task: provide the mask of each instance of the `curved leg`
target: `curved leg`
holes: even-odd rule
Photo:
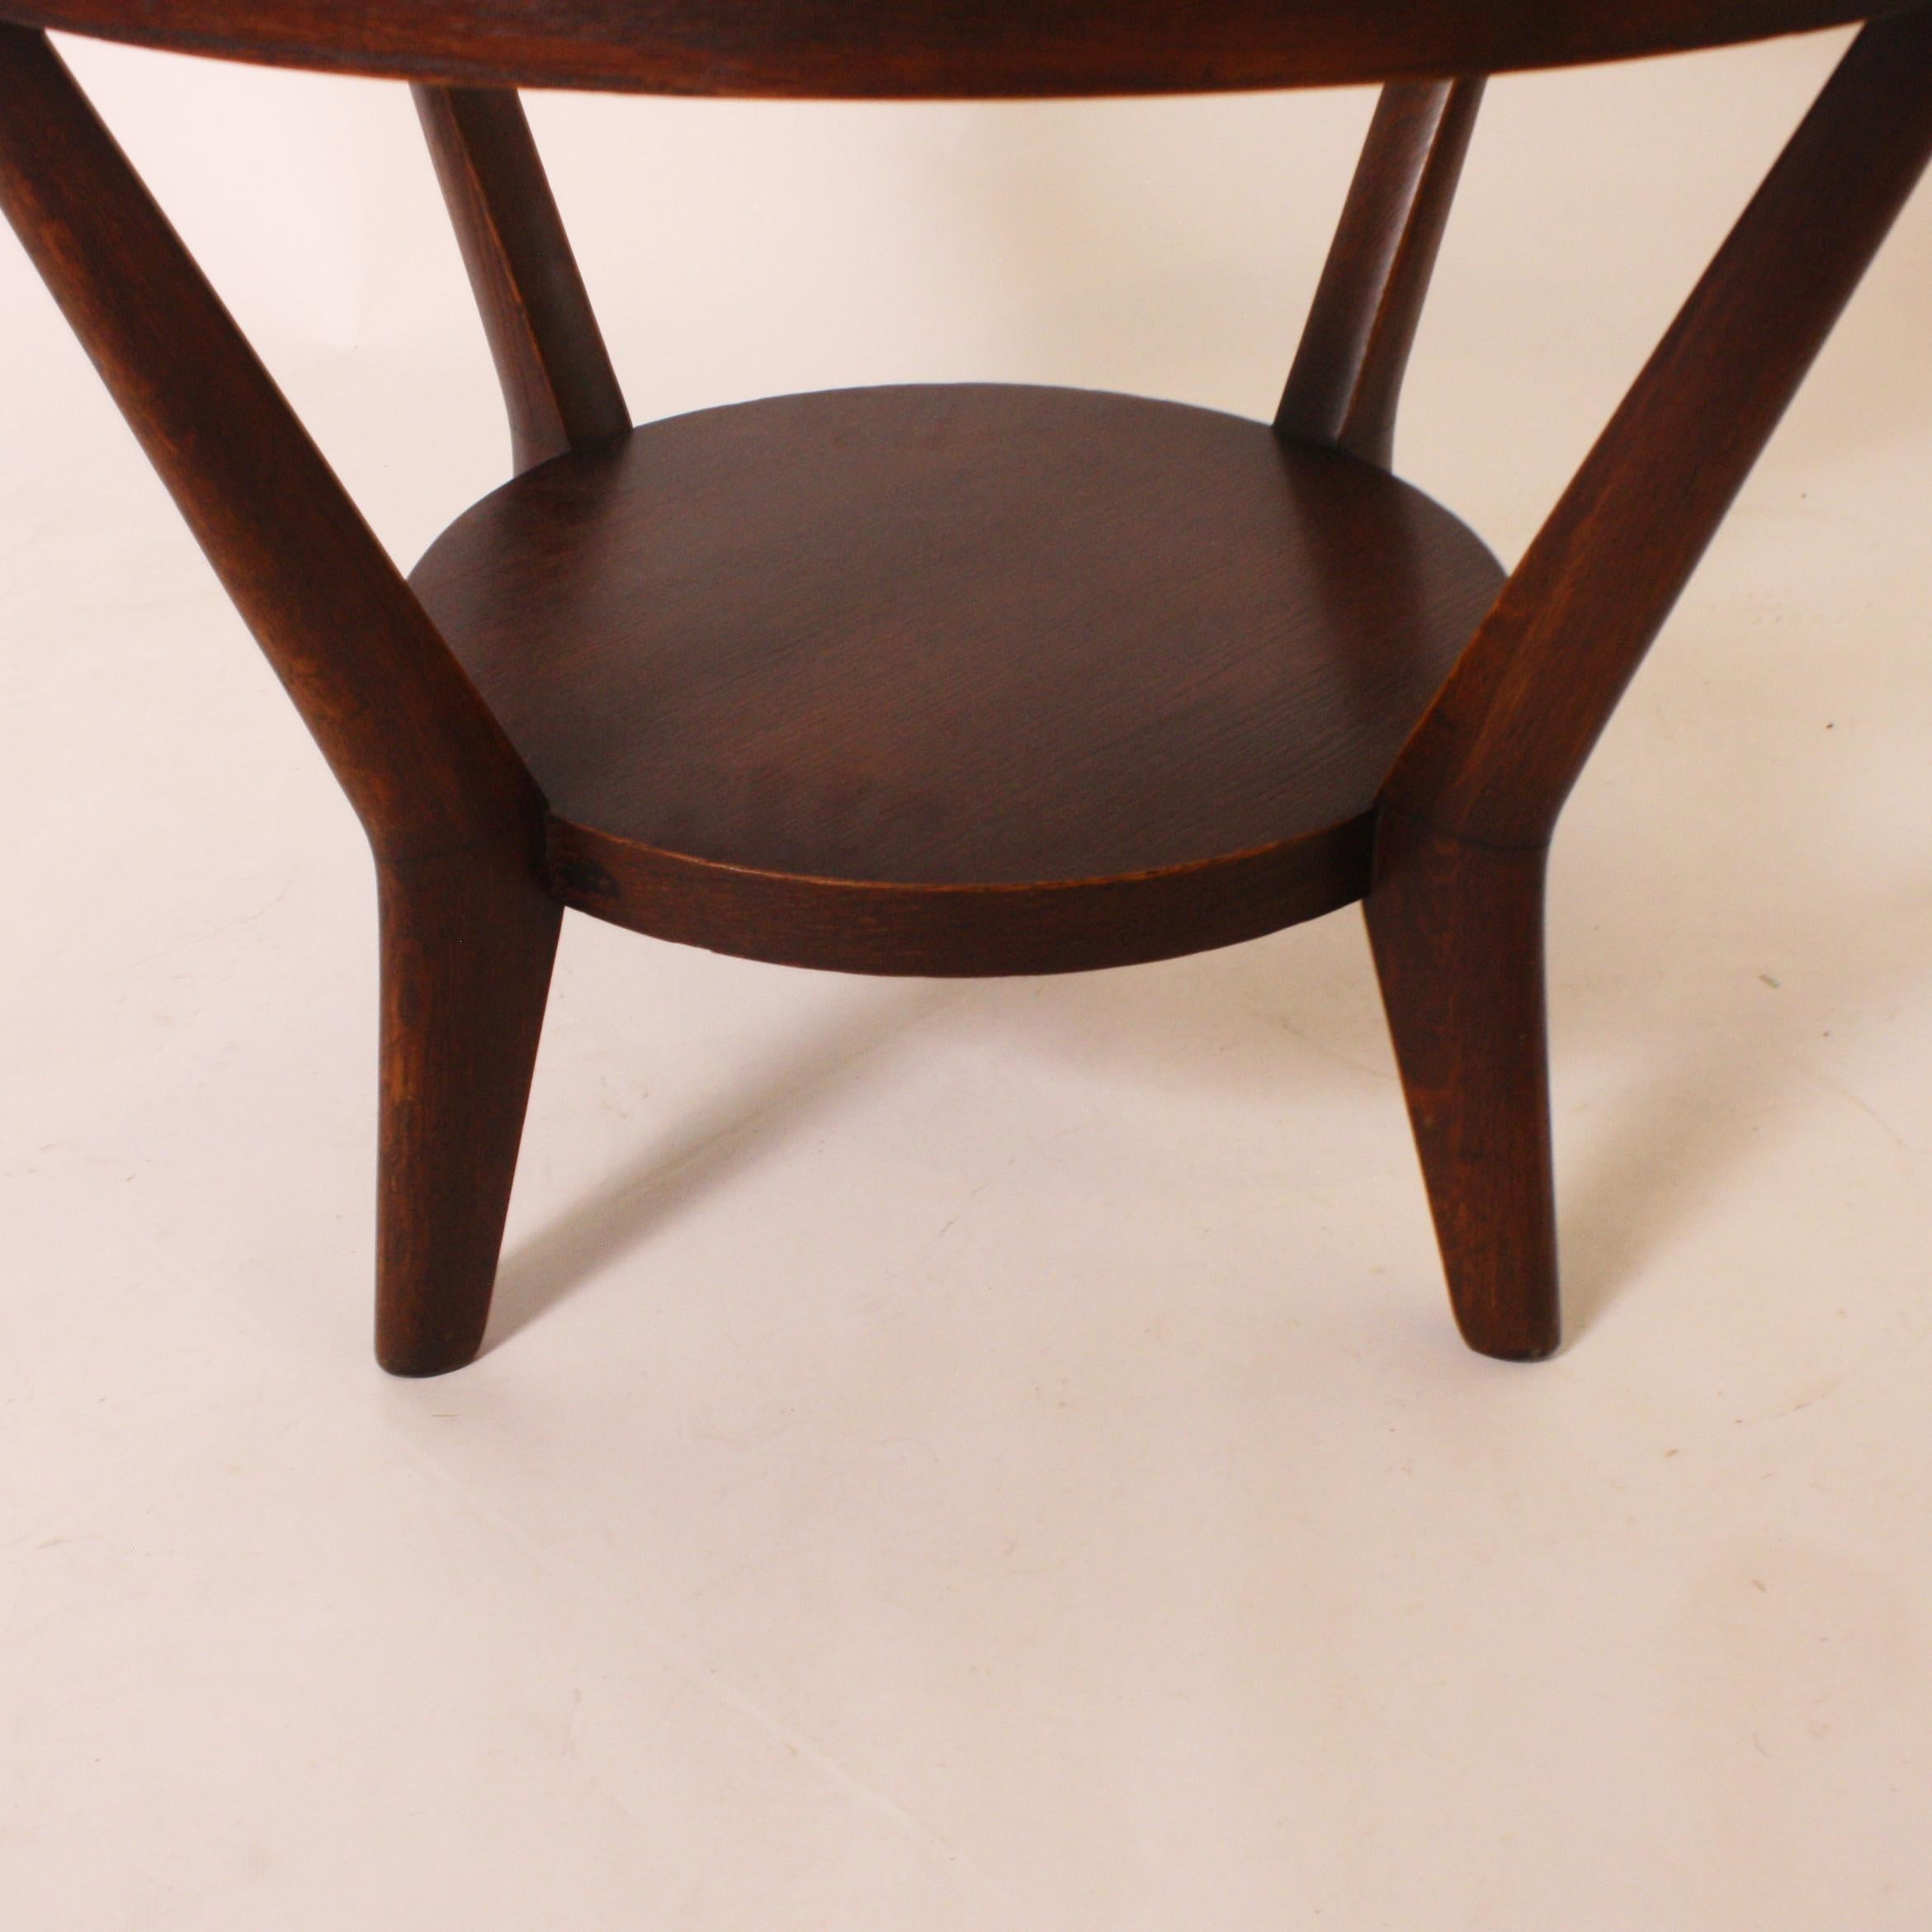
[[[376,1356],[385,1370],[407,1376],[432,1375],[465,1365],[477,1353],[485,1326],[562,913],[544,889],[531,855],[510,843],[379,867],[381,925],[381,1065],[379,1156]]]
[[[1545,850],[1489,848],[1438,833],[1415,820],[1389,814],[1378,828],[1377,888],[1366,903],[1369,933],[1456,1318],[1466,1341],[1478,1353],[1509,1360],[1535,1360],[1553,1353],[1561,1337],[1548,1085],[1543,954]]]
[[[43,35],[0,22],[0,205],[8,215],[321,747],[369,835],[381,886],[384,990],[378,1354],[390,1369],[418,1374],[457,1366],[475,1352],[485,1316],[560,913],[541,883],[545,803],[535,783],[425,612]]]
[[[514,466],[520,472],[571,450],[589,447],[630,432],[631,419],[519,99],[513,92],[421,84],[412,90],[495,361],[510,420]]]
[[[1563,803],[1620,697],[1932,153],[1932,13],[1915,12],[1868,26],[1849,50],[1486,616],[1397,763],[1382,792],[1368,923],[1457,1316],[1472,1346],[1511,1357],[1547,1353],[1557,1342],[1556,1278],[1542,992],[1543,859]]]

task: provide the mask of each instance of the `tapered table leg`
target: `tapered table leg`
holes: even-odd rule
[[[1563,803],[1617,702],[1932,153],[1932,14],[1916,12],[1868,26],[1847,53],[1500,596],[1398,761],[1383,793],[1367,918],[1455,1308],[1471,1345],[1499,1356],[1547,1354],[1558,1339],[1542,990],[1542,886],[1546,852]]]
[[[298,707],[362,821],[376,857],[382,910],[383,1001],[379,1226],[379,1354],[386,1367],[414,1374],[455,1367],[474,1353],[483,1330],[561,912],[543,884],[544,799],[474,687],[44,35],[0,24],[0,201]]]

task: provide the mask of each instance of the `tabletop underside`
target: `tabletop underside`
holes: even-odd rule
[[[1352,83],[1575,64],[1727,44],[1909,11],[1925,0],[0,0],[0,18],[131,43],[283,65],[477,84],[793,97],[954,98],[1203,92]]]

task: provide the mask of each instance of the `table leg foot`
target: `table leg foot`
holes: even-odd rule
[[[1374,886],[1365,905],[1369,933],[1457,1320],[1471,1348],[1500,1359],[1536,1360],[1554,1353],[1561,1337],[1543,969],[1544,849],[1488,848],[1452,837],[1401,815],[1387,814],[1380,828]]]
[[[379,867],[381,915],[382,999],[376,1354],[382,1368],[397,1375],[431,1376],[464,1366],[478,1353],[486,1322],[562,912],[544,890],[522,839]]]

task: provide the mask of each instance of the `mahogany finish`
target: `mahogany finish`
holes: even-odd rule
[[[1401,383],[1487,71],[1734,40],[1854,17],[1835,0],[1072,0],[1050,7],[972,0],[432,0],[386,8],[333,0],[0,0],[0,16],[207,51],[410,76],[505,392],[517,477],[459,519],[404,582],[40,32],[0,24],[0,201],[315,736],[371,841],[383,916],[377,1354],[400,1373],[458,1367],[480,1344],[563,906],[718,950],[852,971],[942,974],[1059,971],[1153,958],[1240,940],[1362,897],[1457,1319],[1472,1347],[1511,1359],[1547,1355],[1560,1338],[1542,966],[1545,854],[1562,803],[1618,699],[1932,150],[1932,12],[1879,7],[1511,578],[1453,517],[1387,474]],[[783,398],[632,429],[512,83],[810,95],[1101,92],[1388,78],[1274,426],[1122,396],[975,385]]]
[[[1076,96],[1266,88],[1497,73],[1686,50],[1836,25],[1904,9],[1915,0],[4,0],[0,13],[26,22],[179,50],[331,69],[498,87],[558,87],[753,96],[912,98]]]
[[[1386,468],[1392,462],[1395,423],[1401,389],[1484,90],[1482,79],[1391,86],[1382,94],[1275,419],[1277,432],[1296,442],[1346,451]]]
[[[1497,848],[1447,837],[1405,814],[1385,809],[1378,820],[1374,887],[1366,906],[1371,942],[1457,1322],[1471,1348],[1500,1359],[1537,1360],[1554,1352],[1561,1339],[1553,1152],[1550,1125],[1543,943],[1546,849]]]
[[[366,524],[44,35],[0,25],[0,202],[227,589],[268,655],[383,857],[402,857],[539,824],[541,799],[507,740]]]
[[[1556,1346],[1557,1289],[1540,967],[1524,935],[1539,926],[1544,853],[1564,801],[1625,687],[1932,153],[1932,13],[1868,28],[1848,52],[1528,552],[1404,753],[1386,789],[1368,919],[1454,1302],[1466,1334],[1487,1353],[1535,1357]]]
[[[1467,530],[1419,493],[1364,462],[1285,445],[1260,424],[1198,409],[1082,391],[952,385],[799,396],[701,413],[640,428],[623,446],[546,465],[484,499],[437,543],[411,581],[550,801],[560,895],[639,930],[791,963],[888,973],[1044,972],[1146,960],[1270,930],[1358,899],[1366,889],[1370,813],[1384,777],[1502,583],[1501,569]]]
[[[383,915],[383,1049],[377,1273],[379,1355],[400,1372],[433,1372],[467,1361],[481,1336],[560,912],[542,884],[543,800],[496,721],[43,35],[0,25],[0,201],[361,815],[376,860]]]
[[[587,449],[630,432],[631,420],[538,155],[521,102],[514,93],[419,85],[412,91],[489,340],[510,419],[513,466],[519,473],[573,450]]]
[[[1510,846],[1545,842],[1590,749],[1932,154],[1932,12],[1867,29],[1847,53],[1531,546],[1405,755],[1388,790],[1390,803],[1464,837]]]

